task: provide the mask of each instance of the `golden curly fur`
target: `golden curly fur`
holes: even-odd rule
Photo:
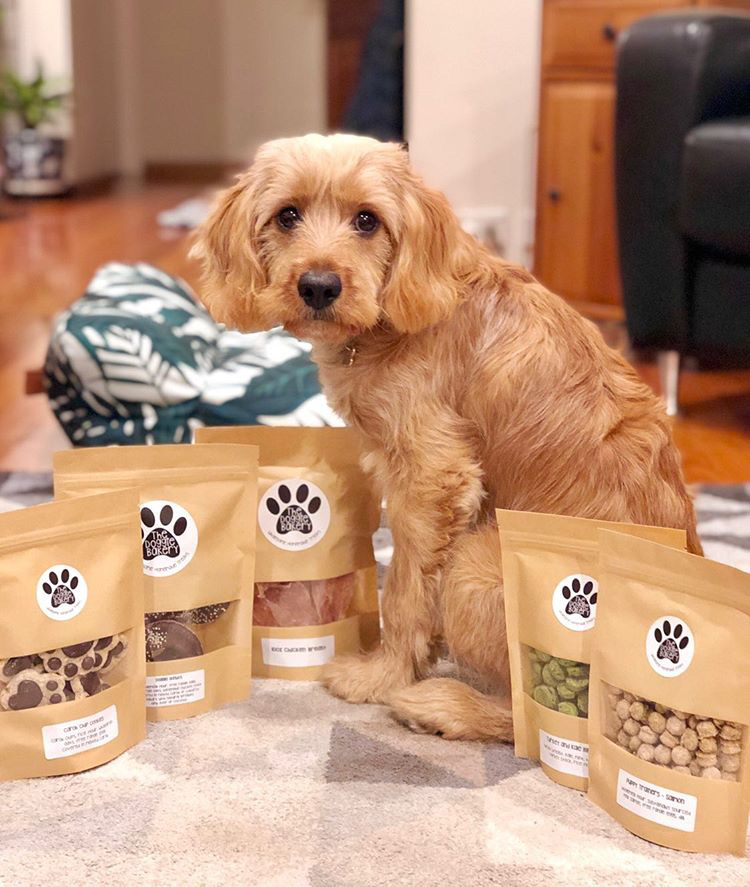
[[[445,197],[423,185],[400,146],[359,137],[311,135],[271,142],[260,149],[251,168],[223,195],[198,233],[194,252],[205,264],[207,307],[218,320],[248,331],[282,325],[296,336],[311,340],[323,387],[333,407],[362,433],[369,466],[385,494],[395,550],[383,597],[384,642],[374,655],[338,657],[327,666],[325,682],[334,693],[352,702],[385,702],[410,726],[455,738],[513,738],[507,701],[508,673],[500,557],[492,515],[496,507],[686,528],[691,552],[699,552],[693,508],[683,482],[680,462],[662,405],[621,356],[606,346],[597,329],[523,270],[495,257],[462,231]],[[297,279],[308,270],[337,272],[343,284],[340,296],[324,310],[314,311],[299,297]],[[430,676],[439,640],[490,689],[484,694],[457,680]],[[369,235],[356,231],[353,221],[362,210],[376,214],[382,224]],[[289,205],[298,209],[297,222],[288,230],[278,223],[278,212]]]

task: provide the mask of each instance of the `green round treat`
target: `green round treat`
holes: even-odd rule
[[[541,663],[535,661],[531,663],[531,669],[532,681],[535,686],[542,682],[542,667]]]
[[[531,662],[535,662],[538,661],[537,651],[532,647],[527,647],[528,657]]]
[[[542,678],[545,684],[549,686],[555,686],[565,680],[565,673],[561,666],[553,659],[543,667],[542,674]]]
[[[577,692],[587,689],[589,684],[588,678],[582,678],[568,677],[565,682],[569,688]]]
[[[558,658],[557,660],[561,665],[567,669],[571,667],[581,664],[573,660]]]
[[[556,687],[559,698],[564,701],[575,701],[576,697],[576,692],[568,687],[563,683]]]
[[[589,665],[578,663],[566,668],[567,676],[575,678],[589,678]]]
[[[541,685],[534,688],[532,695],[534,700],[539,704],[547,708],[556,709],[558,702],[558,698],[556,690],[552,687]]]
[[[578,715],[578,710],[575,704],[571,702],[563,701],[558,704],[557,710],[561,713],[575,717],[579,716]]]
[[[576,701],[579,712],[584,716],[588,716],[588,692],[584,691],[578,694]]]
[[[538,661],[542,663],[546,663],[550,661],[552,657],[550,655],[539,650],[535,650],[536,657]]]

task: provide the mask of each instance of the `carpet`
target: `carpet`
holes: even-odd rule
[[[66,881],[103,884],[256,885],[263,887],[434,887],[440,885],[527,887],[558,885],[650,886],[668,880],[711,885],[750,884],[750,861],[681,853],[654,846],[629,834],[579,793],[555,785],[535,766],[516,758],[508,745],[454,742],[408,732],[378,706],[351,706],[332,698],[317,685],[255,680],[251,700],[189,720],[151,725],[147,740],[111,763],[79,775],[2,784],[0,788],[7,820],[0,834],[0,886],[17,887],[53,882],[64,874]],[[698,495],[699,526],[709,555],[750,570],[750,485],[742,487],[706,487]],[[49,476],[0,474],[0,510],[49,498]],[[378,543],[381,559],[389,558],[388,533],[381,533]]]

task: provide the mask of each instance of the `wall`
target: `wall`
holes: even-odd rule
[[[443,190],[460,212],[477,208],[507,210],[507,219],[502,236],[505,256],[530,266],[533,225],[541,16],[541,0],[433,0],[407,0],[406,129],[412,162],[429,183]]]

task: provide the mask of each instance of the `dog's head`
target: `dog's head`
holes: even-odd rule
[[[459,283],[468,259],[469,243],[444,195],[427,188],[410,168],[404,147],[358,136],[308,136],[269,142],[260,148],[250,169],[239,177],[235,185],[220,194],[211,215],[199,229],[192,255],[202,259],[207,287],[203,300],[215,319],[242,330],[259,330],[281,325],[300,338],[341,343],[378,324],[387,323],[400,332],[414,332],[447,318],[459,300]]]

